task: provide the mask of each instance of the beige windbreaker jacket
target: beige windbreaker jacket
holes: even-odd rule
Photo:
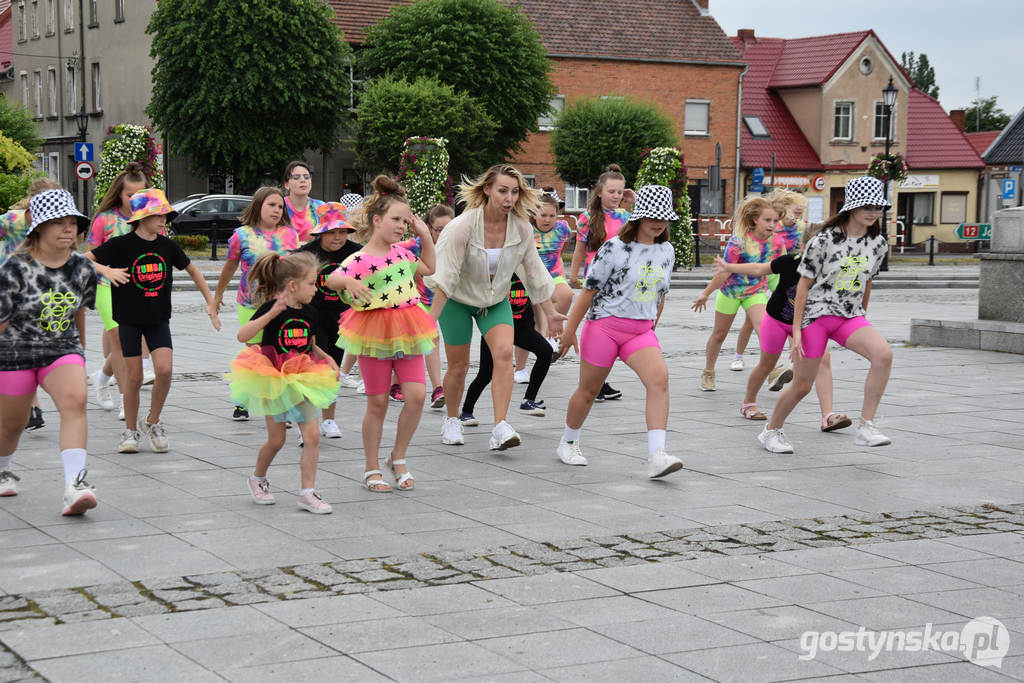
[[[493,280],[489,275],[487,254],[484,247],[484,230],[483,207],[478,207],[464,212],[445,227],[436,245],[436,266],[434,274],[424,278],[426,286],[444,291],[448,298],[469,306],[484,308],[498,303],[508,296],[513,271],[518,272],[532,300],[537,304],[551,299],[555,283],[540,258],[535,245],[532,226],[527,220],[510,213],[507,222],[506,235]]]

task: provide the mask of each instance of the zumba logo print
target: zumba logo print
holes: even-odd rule
[[[840,265],[840,272],[837,278],[836,285],[836,290],[844,290],[859,291],[863,289],[863,283],[859,281],[858,277],[860,273],[866,271],[870,260],[865,256],[846,256],[842,261]]]
[[[51,332],[62,332],[69,329],[73,317],[79,306],[79,297],[71,292],[56,292],[51,288],[40,298],[43,306],[39,316],[39,324],[41,329]]]
[[[157,254],[149,252],[137,257],[130,268],[132,282],[144,292],[144,297],[156,297],[164,285],[167,272],[167,265],[163,258]]]
[[[327,286],[327,277],[338,268],[338,263],[329,263],[322,266],[318,273],[316,284],[317,290],[322,294],[324,302],[335,302],[340,301],[340,297],[337,292]]]
[[[656,298],[659,283],[664,280],[665,272],[662,268],[655,266],[650,261],[638,267],[638,272],[639,278],[635,285],[633,297],[633,300],[639,302],[648,301],[652,301]]]
[[[289,318],[281,327],[278,334],[278,349],[283,353],[295,352],[302,353],[308,351],[311,346],[311,333],[309,324],[306,320],[299,318]]]

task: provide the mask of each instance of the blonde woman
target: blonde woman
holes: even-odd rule
[[[442,431],[442,444],[464,444],[463,426],[458,417],[469,364],[473,322],[487,342],[494,361],[493,379],[491,384],[495,422],[490,441],[491,450],[502,450],[519,445],[520,437],[505,420],[513,388],[513,317],[508,297],[512,273],[518,271],[533,299],[538,302],[549,322],[548,335],[559,336],[566,316],[557,312],[550,300],[554,291],[554,282],[537,251],[529,215],[537,207],[540,192],[528,186],[520,172],[510,164],[495,165],[475,180],[464,182],[460,188],[460,198],[467,206],[466,211],[447,225],[436,244],[437,258],[436,273],[425,278],[426,285],[435,290],[431,313],[438,319],[444,339],[448,366],[444,381],[447,414]]]

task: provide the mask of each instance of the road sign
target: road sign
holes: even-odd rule
[[[94,175],[94,168],[92,164],[86,161],[79,161],[75,166],[75,172],[77,177],[83,181],[91,179]]]
[[[1002,180],[1002,199],[1008,199],[1013,200],[1016,196],[1016,179],[1009,178]]]
[[[1010,166],[1009,170],[1012,172],[1024,172],[1024,166]]]
[[[961,240],[991,240],[991,224],[981,223],[982,224],[972,223],[963,223],[958,225],[955,231],[956,237]]]
[[[94,159],[94,145],[91,143],[83,143],[75,143],[74,147],[75,149],[75,161],[82,162],[92,162]]]
[[[826,186],[826,181],[823,175],[820,174],[815,176],[812,181],[812,186],[814,190],[820,192],[824,190]]]
[[[763,168],[758,167],[753,169],[751,173],[751,180],[754,185],[763,184],[765,177],[765,172]]]

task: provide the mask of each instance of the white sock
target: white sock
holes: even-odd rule
[[[113,376],[105,374],[101,368],[96,374],[96,378],[97,378],[100,385],[105,385],[109,383]]]
[[[666,439],[666,430],[662,429],[653,429],[648,431],[648,436],[649,456],[653,456],[657,451],[665,447]]]
[[[13,454],[6,456],[0,456],[0,469],[6,469],[10,467],[13,459]]]
[[[743,354],[737,352],[737,353],[734,354],[734,359],[741,359],[743,356]]]
[[[61,451],[61,456],[66,484],[66,486],[70,486],[85,467],[87,455],[86,449],[80,448],[72,448]]]
[[[142,365],[144,369],[150,367],[151,363],[151,359],[144,358],[142,361]]]
[[[315,490],[315,488],[304,488],[300,489],[299,494],[302,495],[313,493]]]
[[[264,481],[267,479],[266,476],[257,476],[253,474],[249,477],[254,481]]]
[[[573,429],[567,426],[564,429],[562,441],[568,443],[572,443],[578,440],[580,433],[581,429]]]

